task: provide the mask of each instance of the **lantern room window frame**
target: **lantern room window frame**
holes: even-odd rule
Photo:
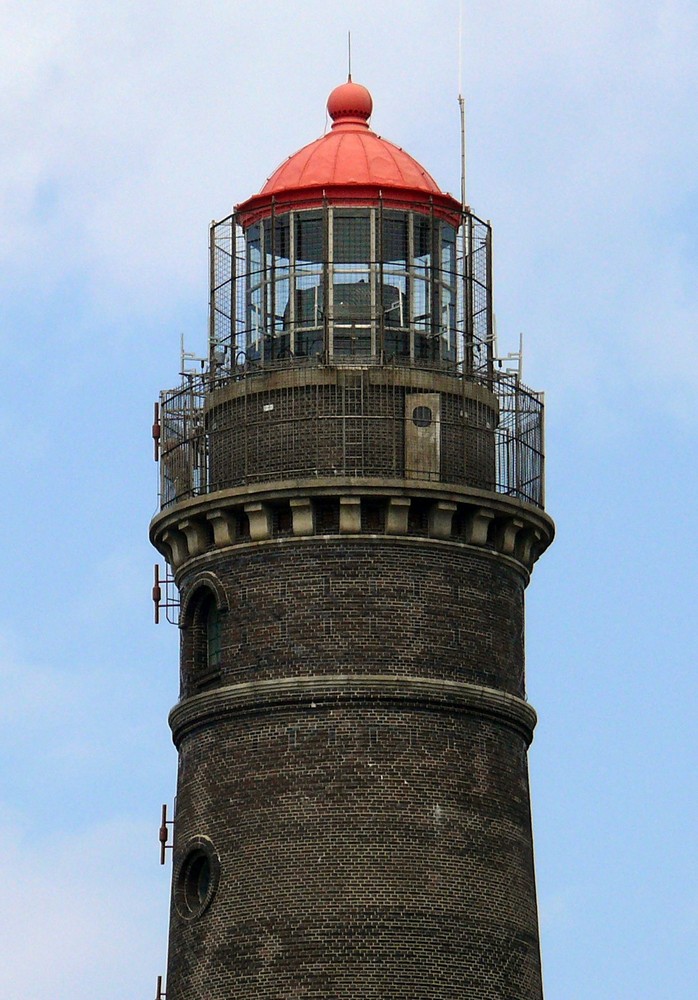
[[[288,209],[249,225],[245,235],[246,286],[243,325],[245,329],[244,341],[236,345],[248,361],[266,363],[299,357],[398,357],[419,361],[455,361],[457,336],[455,308],[458,276],[455,251],[456,237],[454,226],[436,216],[405,210],[364,207],[327,206],[321,209]],[[406,226],[406,254],[399,258],[387,254],[385,221]],[[320,241],[311,232],[320,222],[322,235]]]
[[[211,370],[223,375],[253,364],[264,366],[309,361],[332,363],[372,362],[423,365],[482,372],[492,367],[492,328],[489,304],[489,225],[465,213],[462,226],[429,206],[379,201],[374,205],[274,203],[268,212],[242,224],[236,214],[211,227]],[[361,233],[361,239],[352,239],[352,228]]]

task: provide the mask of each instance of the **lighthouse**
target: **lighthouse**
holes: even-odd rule
[[[490,226],[440,187],[415,158],[371,129],[372,99],[368,89],[348,80],[328,96],[329,131],[282,162],[259,191],[210,228],[210,348],[200,370],[185,372],[178,387],[161,394],[156,425],[160,473],[160,508],[149,530],[174,582],[181,642],[180,696],[169,717],[178,760],[166,1000],[542,1000],[542,988],[527,759],[537,715],[525,696],[524,595],[534,564],[552,540],[554,527],[544,509],[543,400],[494,356]]]

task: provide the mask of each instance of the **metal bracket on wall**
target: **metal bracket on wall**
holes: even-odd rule
[[[167,621],[172,624],[178,624],[178,615],[180,604],[177,591],[168,565],[165,566],[164,576],[160,577],[160,565],[154,564],[154,580],[152,590],[152,599],[154,607],[154,624],[160,624],[160,608],[164,609]],[[163,597],[163,585],[164,587],[164,600]]]
[[[522,379],[523,363],[523,332],[519,333],[519,346],[518,350],[496,358],[496,363],[499,369],[504,368],[507,375],[514,375],[520,380]]]
[[[166,1000],[166,994],[162,988],[162,977],[160,974],[157,979],[155,1000]]]
[[[154,415],[152,429],[152,436],[154,447],[154,460],[158,463],[160,456],[160,442],[161,434],[160,411],[160,404],[157,402],[154,403]]]
[[[160,864],[165,865],[166,850],[172,850],[172,845],[168,843],[169,837],[169,827],[174,827],[174,821],[167,820],[167,804],[162,804],[161,823],[158,836],[160,844]]]

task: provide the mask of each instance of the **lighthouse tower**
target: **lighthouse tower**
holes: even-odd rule
[[[370,129],[372,98],[365,88],[349,80],[328,97],[331,130],[287,159],[257,193],[211,229],[210,352],[200,371],[185,373],[179,388],[161,395],[158,425],[162,507],[150,526],[152,542],[168,562],[178,596],[182,691],[169,719],[179,758],[166,1000],[542,1000],[527,761],[536,717],[524,685],[524,593],[533,564],[552,539],[553,526],[543,509],[542,400],[493,357],[490,227],[446,193],[411,156]]]

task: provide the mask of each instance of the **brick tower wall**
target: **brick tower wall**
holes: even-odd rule
[[[214,394],[206,414],[206,428],[209,438],[209,476],[212,490],[267,480],[344,474],[361,476],[400,477],[416,475],[487,490],[495,489],[495,431],[498,415],[495,397],[483,390],[475,396],[463,395],[463,388],[472,388],[463,380],[408,370],[377,369],[353,372],[329,368],[298,372],[304,384],[296,384],[284,373],[264,373]],[[424,456],[410,455],[405,441],[410,397],[422,399],[425,387],[439,402],[438,426],[439,446],[438,475],[424,468]]]
[[[430,677],[484,685],[524,697],[523,600],[523,574],[495,557],[440,545],[426,538],[399,539],[386,537],[361,540],[327,536],[307,539],[280,538],[276,544],[253,545],[219,554],[209,564],[223,584],[229,609],[221,619],[221,675],[217,682],[222,685],[292,676],[370,673]],[[182,697],[202,691],[194,666],[192,629],[182,630]],[[183,603],[197,586],[201,565],[182,575],[180,585]]]
[[[167,994],[176,1000],[286,1000],[290,997],[393,1000],[487,1000],[506,997],[528,1000],[542,997],[524,741],[519,735],[478,717],[432,717],[427,713],[386,705],[332,706],[331,701],[320,710],[291,711],[208,726],[182,743],[177,814],[178,840],[203,829],[220,854],[221,872],[217,895],[208,911],[196,921],[183,921],[173,908]]]
[[[528,736],[516,725],[485,710],[405,697],[404,677],[419,678],[427,684],[483,685],[519,698],[523,695],[523,573],[497,553],[428,539],[325,535],[306,539],[281,538],[204,555],[184,569],[179,582],[185,607],[202,579],[214,573],[228,608],[222,615],[220,676],[196,678],[193,627],[182,629],[182,707],[195,706],[189,726],[174,726],[180,754],[174,860],[174,889],[167,988],[169,1000],[286,1000],[291,996],[343,1000],[439,1000],[542,1000],[526,755]],[[178,871],[197,837],[210,844],[219,865],[216,894],[206,911],[192,919],[178,904]],[[283,702],[275,685],[307,676],[328,679],[325,693]],[[241,700],[219,712],[217,699],[233,689]],[[331,679],[355,677],[350,694]]]

